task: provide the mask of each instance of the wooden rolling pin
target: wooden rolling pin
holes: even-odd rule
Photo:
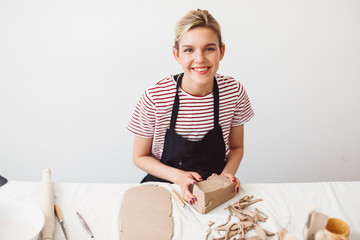
[[[42,182],[40,192],[40,206],[43,212],[45,219],[44,225],[42,231],[41,230],[42,240],[52,240],[55,229],[54,203],[54,194],[53,185],[51,179],[51,170],[49,169],[43,169],[42,174]]]

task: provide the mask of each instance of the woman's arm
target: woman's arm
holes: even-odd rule
[[[231,128],[230,131],[229,139],[229,143],[230,151],[227,157],[227,161],[226,165],[221,174],[229,178],[231,182],[236,182],[235,191],[239,192],[240,187],[240,183],[238,179],[235,176],[236,173],[240,163],[243,157],[244,149],[244,126],[242,125],[240,126]]]
[[[136,166],[147,172],[152,175],[160,178],[177,184],[181,187],[184,200],[185,200],[191,203],[195,200],[195,196],[189,191],[189,186],[196,183],[196,181],[202,181],[201,177],[198,173],[194,172],[189,172],[165,165],[151,155],[152,138],[145,138],[135,135],[134,139],[133,156],[133,161]]]

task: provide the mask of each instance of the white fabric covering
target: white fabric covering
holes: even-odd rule
[[[350,226],[350,239],[360,239],[360,182],[318,182],[314,183],[286,183],[264,184],[243,184],[239,194],[234,198],[216,208],[204,216],[193,210],[193,212],[207,230],[209,220],[218,225],[226,222],[228,211],[223,208],[245,195],[254,195],[254,198],[262,198],[264,201],[255,204],[249,208],[258,208],[269,216],[268,222],[259,224],[264,228],[274,232],[278,231],[279,224],[284,226],[289,223],[288,229],[301,239],[303,227],[306,221],[308,208],[312,205],[316,206],[317,211],[329,216],[344,219]],[[83,217],[97,240],[118,240],[120,235],[120,223],[119,213],[124,192],[129,188],[139,184],[90,184],[68,183],[54,183],[55,202],[60,207],[68,233],[70,239],[84,240],[90,238],[80,223],[75,211],[77,210]],[[40,182],[30,182],[10,181],[0,188],[0,203],[15,200],[24,201],[39,205]],[[204,239],[205,233],[183,210],[177,202],[173,200],[173,214],[175,227],[173,240],[188,239]],[[56,219],[56,228],[54,240],[60,240],[64,239],[59,222]],[[179,192],[178,186],[171,184],[157,184],[168,189],[174,189]],[[255,232],[249,232],[247,236],[255,235]],[[268,239],[278,239],[274,237]]]

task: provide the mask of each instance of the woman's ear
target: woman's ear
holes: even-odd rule
[[[220,62],[223,58],[225,53],[225,44],[222,44],[220,51],[220,55],[221,53],[220,58]]]
[[[179,55],[179,50],[178,49],[174,47],[173,50],[173,54],[176,61],[177,61],[180,65],[181,63]]]

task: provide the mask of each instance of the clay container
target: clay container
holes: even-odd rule
[[[348,240],[349,238],[350,228],[348,224],[344,221],[340,219],[336,218],[329,218],[325,230],[325,235],[328,237],[325,239],[332,240]]]
[[[229,179],[223,176],[217,175],[212,175],[207,180],[191,185],[190,190],[195,196],[197,200],[194,202],[193,206],[199,213],[203,214],[207,213],[221,204],[235,196],[235,183],[231,183]]]

